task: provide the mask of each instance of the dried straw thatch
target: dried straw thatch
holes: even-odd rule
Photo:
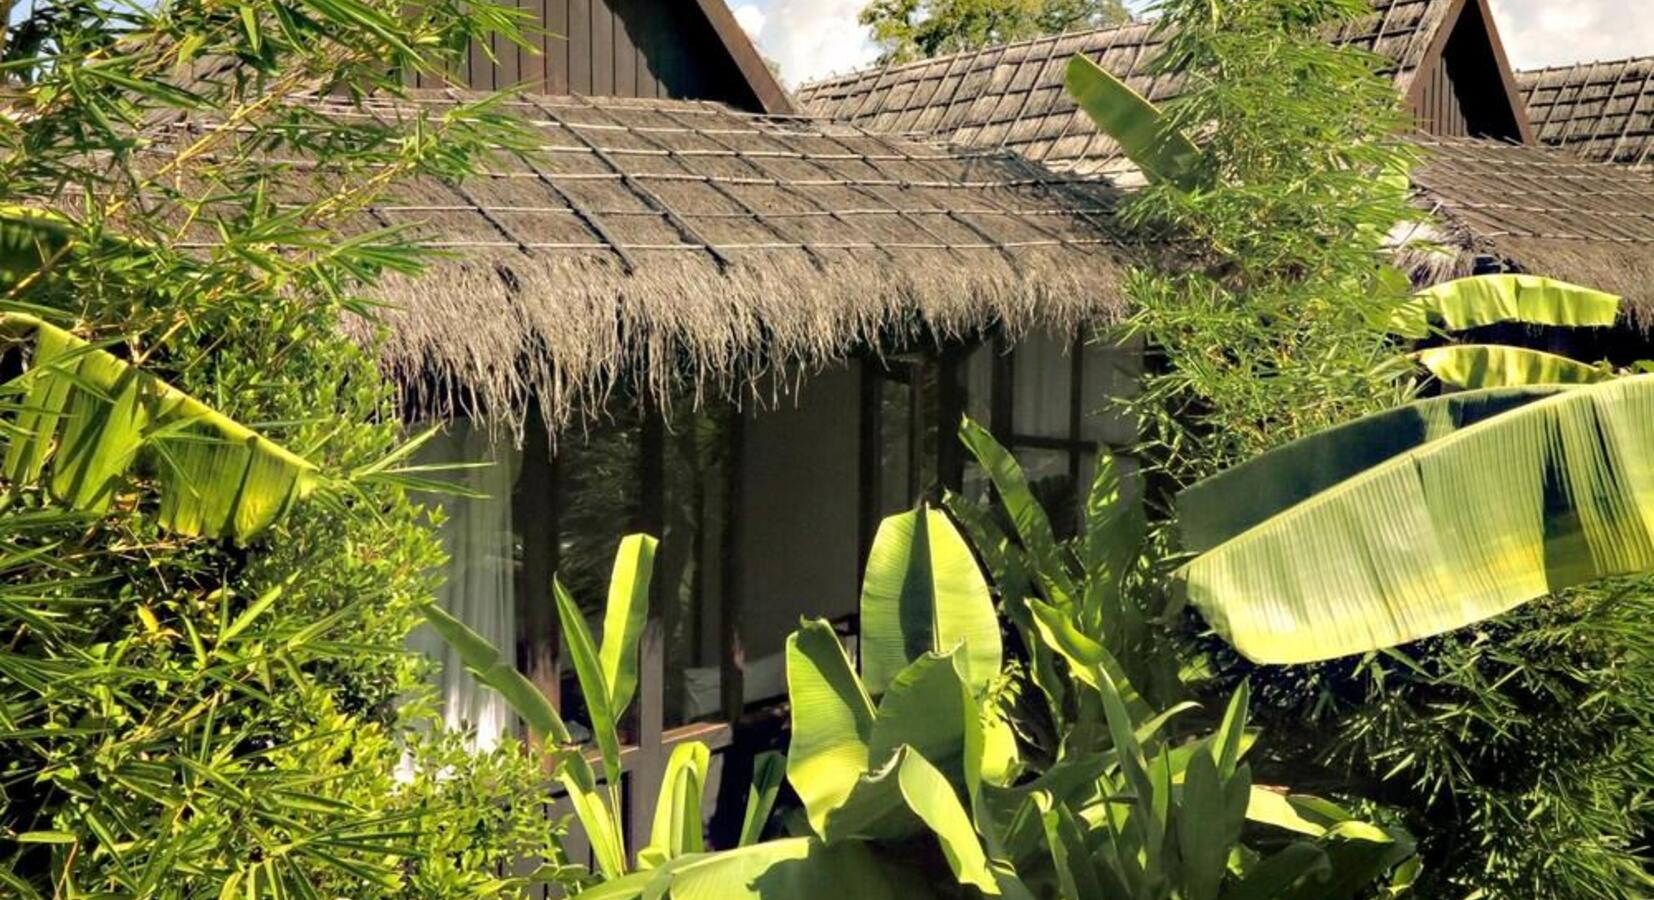
[[[1101,135],[1063,89],[1064,72],[1069,56],[1082,52],[1149,99],[1160,102],[1181,93],[1181,78],[1175,73],[1156,75],[1151,68],[1161,43],[1152,23],[1077,32],[996,46],[909,63],[869,69],[805,85],[798,93],[801,104],[816,114],[884,133],[920,135],[961,145],[1007,149],[1054,170],[1117,173],[1130,171],[1113,140]],[[1393,61],[1397,85],[1405,92],[1453,5],[1452,0],[1375,0],[1374,16],[1345,26],[1331,37],[1335,42],[1367,49]]]
[[[738,387],[783,364],[819,364],[871,345],[963,333],[994,324],[1014,332],[1037,326],[1070,327],[1117,316],[1124,251],[1108,224],[1118,193],[1106,183],[1052,174],[1009,154],[948,148],[875,135],[858,128],[803,118],[757,116],[705,102],[525,97],[504,106],[544,138],[540,153],[498,161],[463,185],[423,180],[401,185],[370,213],[379,225],[408,226],[413,237],[454,254],[418,278],[391,278],[379,291],[390,304],[384,363],[427,412],[481,411],[517,422],[532,399],[554,423],[597,399],[620,379],[643,379],[660,394],[672,379],[688,378],[701,386]],[[432,108],[460,98],[451,94],[421,94],[414,101]],[[373,112],[390,117],[408,108],[385,101]]]
[[[1514,268],[1567,278],[1624,293],[1640,322],[1654,321],[1654,180],[1640,172],[1584,162],[1559,150],[1517,147],[1489,140],[1420,138],[1429,155],[1415,176],[1422,203],[1439,214],[1447,253],[1408,253],[1402,262],[1425,282],[1466,274],[1492,258]],[[1166,100],[1181,90],[1177,74],[1154,75],[1150,67],[1158,46],[1152,26],[1138,25],[1068,34],[856,73],[805,86],[799,96],[812,111],[883,131],[919,135],[974,147],[1012,150],[1054,171],[1103,174],[1124,188],[1142,180],[1114,142],[1100,135],[1067,95],[1063,83],[1067,56],[1082,51],[1151,99]],[[1343,29],[1334,40],[1376,51],[1392,60],[1398,86],[1406,92],[1454,5],[1450,0],[1376,0],[1373,17]],[[1612,119],[1616,127],[1637,135],[1650,114]]]
[[[1606,62],[1584,63],[1519,73],[1518,80],[1537,139],[1548,145],[1562,147],[1590,160],[1654,168],[1654,57]]]
[[[1423,199],[1455,236],[1459,257],[1451,267],[1459,274],[1471,268],[1477,257],[1490,257],[1521,270],[1552,276],[1623,294],[1636,321],[1645,328],[1654,323],[1654,177],[1621,167],[1585,161],[1553,149],[1466,139],[1420,139],[1428,158],[1414,177]]]

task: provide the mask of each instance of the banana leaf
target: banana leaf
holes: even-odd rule
[[[675,747],[667,763],[653,821],[649,846],[639,851],[639,867],[655,866],[687,854],[704,852],[702,802],[710,761],[710,749],[700,741],[689,741]]]
[[[1415,402],[1331,428],[1283,446],[1182,490],[1176,499],[1177,519],[1184,549],[1197,552],[1208,551],[1276,515],[1371,468],[1462,429],[1568,389],[1564,386],[1548,385],[1460,393]]]
[[[829,845],[813,838],[787,838],[716,853],[686,855],[655,869],[612,880],[581,892],[581,900],[657,900],[668,897],[677,900],[849,900],[921,900],[954,894],[935,890],[918,870],[899,859],[885,859],[864,842],[850,841]]]
[[[901,746],[910,746],[946,775],[950,782],[973,796],[980,782],[985,738],[981,711],[959,670],[960,662],[958,651],[948,655],[926,654],[899,673],[890,688],[880,700],[868,741],[870,765],[882,766]]]
[[[653,536],[634,534],[623,538],[617,551],[610,580],[599,659],[603,679],[609,690],[608,707],[615,719],[623,717],[636,689],[640,638],[647,620],[654,558],[658,542]]]
[[[5,477],[15,485],[43,481],[54,497],[80,511],[99,513],[106,511],[129,474],[152,478],[160,497],[157,519],[163,527],[182,535],[229,536],[241,543],[259,534],[319,485],[316,466],[149,374],[59,328],[26,314],[0,314],[0,338],[32,346],[29,368],[5,388],[23,398],[0,416],[8,438],[3,467]]]
[[[1609,369],[1585,364],[1561,355],[1502,345],[1451,345],[1419,351],[1412,356],[1438,380],[1451,387],[1470,390],[1549,384],[1585,384],[1604,382],[1617,376]]]
[[[981,693],[999,674],[1003,655],[998,621],[989,588],[970,548],[944,512],[928,508],[886,518],[879,527],[868,558],[861,596],[861,658],[865,687],[873,696],[882,693],[899,671],[926,652],[948,652],[963,647],[961,668],[974,692]]]
[[[612,785],[618,783],[621,776],[618,722],[609,700],[613,694],[604,676],[598,650],[592,638],[584,615],[558,579],[553,578],[553,591],[561,625],[591,721],[592,730],[599,747],[604,767],[605,779]]]
[[[766,751],[755,758],[753,775],[739,839],[737,846],[748,846],[756,843],[761,839],[786,773],[786,756],[776,751]]]
[[[1066,86],[1076,102],[1103,132],[1114,139],[1128,158],[1152,178],[1165,181],[1184,189],[1190,188],[1200,157],[1200,150],[1174,126],[1158,108],[1082,54],[1075,54],[1069,61],[1066,72]]]
[[[435,604],[427,603],[421,608],[427,622],[456,652],[477,680],[495,690],[535,733],[556,743],[565,745],[572,742],[571,735],[556,709],[536,686],[518,671],[513,661],[504,659],[503,654],[485,638]]]
[[[1071,573],[1046,511],[1032,493],[1024,471],[1013,454],[996,440],[991,433],[969,418],[964,418],[957,435],[990,479],[1019,542],[1032,563],[1032,574],[1053,604],[1066,607],[1078,599],[1079,588]],[[1015,600],[1018,595],[1013,592],[1010,597]]]
[[[1506,322],[1554,326],[1612,326],[1618,315],[1621,297],[1547,278],[1521,274],[1493,274],[1454,280],[1420,291],[1394,313],[1390,325],[1392,331],[1410,338],[1428,337],[1432,323],[1452,332]]]
[[[73,225],[59,215],[49,211],[13,205],[0,205],[0,290],[10,290],[21,281],[40,269],[67,246],[73,235]]]
[[[818,835],[825,833],[827,815],[843,803],[869,766],[869,744],[876,710],[856,676],[835,633],[828,624],[820,620],[805,623],[788,639],[786,651],[787,675],[792,724],[786,775],[803,803],[811,825]]]
[[[1254,507],[1223,514],[1225,525],[1204,531],[1218,536],[1237,522],[1256,521],[1181,569],[1189,597],[1216,629],[1250,659],[1268,663],[1299,663],[1373,651],[1469,625],[1564,587],[1654,569],[1654,375],[1520,397],[1502,412],[1448,431],[1417,427],[1413,447],[1379,457],[1335,432],[1316,436],[1284,451],[1303,459],[1355,454],[1357,459],[1328,459],[1321,469],[1357,473],[1340,482],[1320,485],[1299,502],[1285,502],[1282,491],[1226,490],[1236,506]],[[1251,464],[1257,482],[1284,467],[1273,452]]]

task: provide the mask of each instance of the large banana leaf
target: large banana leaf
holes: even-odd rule
[[[1046,511],[1035,497],[1027,481],[1026,474],[1012,453],[997,441],[990,432],[969,418],[964,418],[957,435],[989,477],[1018,539],[1032,564],[1032,576],[1038,580],[1051,602],[1065,606],[1075,601],[1080,590],[1073,577]],[[982,523],[984,527],[993,528],[990,520]]]
[[[1200,151],[1190,140],[1168,122],[1167,118],[1158,108],[1081,53],[1070,58],[1066,72],[1066,84],[1071,95],[1102,131],[1114,139],[1128,158],[1150,176],[1186,189],[1191,185],[1193,175],[1200,158]]]
[[[319,484],[318,471],[312,464],[145,372],[63,330],[28,315],[0,314],[0,338],[31,347],[30,367],[4,390],[23,397],[0,411],[0,429],[8,436],[3,475],[15,485],[43,480],[56,498],[79,510],[97,513],[106,510],[128,474],[148,475],[160,491],[160,525],[183,535],[228,536],[243,542],[269,526]]]
[[[927,654],[899,673],[879,703],[868,741],[870,764],[880,766],[902,746],[910,746],[943,772],[951,782],[973,796],[979,783],[985,740],[981,710],[959,670],[960,662],[958,651],[948,655]]]
[[[721,852],[683,856],[655,869],[607,882],[580,893],[582,900],[745,900],[921,900],[954,894],[936,890],[919,870],[899,859],[882,859],[870,845],[855,840],[827,845],[813,838],[786,838]]]
[[[54,212],[13,205],[0,205],[0,290],[10,290],[25,278],[41,269],[44,265],[67,246],[74,233],[72,224]]]
[[[1615,295],[1546,278],[1520,274],[1493,274],[1454,280],[1420,291],[1392,316],[1391,330],[1413,339],[1427,337],[1433,323],[1453,332],[1504,322],[1558,326],[1611,326],[1617,318],[1621,299]]]
[[[1552,384],[1584,384],[1604,382],[1617,376],[1609,368],[1589,365],[1560,355],[1504,345],[1447,345],[1414,353],[1414,358],[1436,378],[1448,386],[1460,389],[1477,389]]]
[[[869,746],[875,715],[873,704],[852,669],[843,648],[830,625],[820,621],[806,622],[788,639],[786,651],[787,675],[792,722],[786,774],[805,807],[811,825],[819,835],[825,832],[828,813],[841,806],[869,766]]]
[[[1420,401],[1358,419],[1280,447],[1185,489],[1177,497],[1178,522],[1184,549],[1200,552],[1209,550],[1276,515],[1360,473],[1428,443],[1524,405],[1550,397],[1566,389],[1557,384],[1461,393]]]
[[[1282,503],[1282,492],[1270,491],[1254,509],[1227,513],[1224,526],[1204,533],[1221,534],[1235,522],[1258,521],[1184,567],[1189,597],[1220,633],[1253,660],[1274,663],[1306,662],[1380,649],[1471,624],[1563,587],[1654,568],[1654,376],[1640,376],[1531,397],[1483,420],[1373,463],[1371,453],[1336,434],[1316,436],[1285,450],[1306,460],[1327,454],[1363,454],[1363,465],[1331,460],[1322,470],[1360,472],[1294,503]],[[1255,463],[1258,476],[1282,468],[1271,453]],[[1247,491],[1227,490],[1235,505],[1248,505]]]
[[[925,653],[963,649],[961,668],[974,691],[981,693],[999,673],[1002,660],[1001,634],[989,587],[967,543],[943,511],[924,508],[883,520],[869,554],[861,597],[861,661],[866,690],[875,695],[882,693],[900,670]]]

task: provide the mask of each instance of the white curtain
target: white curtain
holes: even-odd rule
[[[493,463],[444,474],[444,479],[459,483],[482,497],[440,496],[429,501],[444,508],[447,516],[440,533],[449,561],[438,597],[441,606],[499,648],[509,660],[515,652],[516,633],[511,495],[518,468],[518,454],[507,441],[492,442],[488,433],[460,420],[421,448],[419,463]],[[446,643],[428,628],[419,628],[410,639],[413,648],[439,662],[435,676],[442,700],[445,726],[453,730],[474,729],[476,750],[490,750],[512,730],[514,716],[498,694],[476,682]]]

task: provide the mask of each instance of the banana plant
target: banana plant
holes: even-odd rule
[[[829,624],[806,621],[788,641],[786,655],[792,729],[785,774],[804,806],[808,835],[709,853],[688,853],[590,890],[598,900],[639,898],[889,896],[911,898],[983,896],[1150,900],[1262,896],[1351,897],[1412,850],[1405,837],[1368,827],[1322,801],[1279,794],[1252,785],[1242,758],[1254,739],[1245,731],[1245,691],[1235,697],[1219,733],[1175,740],[1165,728],[1188,704],[1139,721],[1102,665],[1077,653],[1063,665],[1085,670],[1098,699],[1104,734],[1095,747],[1037,773],[992,760],[993,690],[982,678],[978,660],[1001,650],[984,625],[994,620],[993,600],[982,575],[965,571],[964,540],[946,513],[924,507],[886,520],[877,533],[862,597],[863,646],[882,647],[879,663],[865,657],[861,676]],[[1287,850],[1267,857],[1241,847],[1242,822],[1250,820],[1286,838]],[[952,876],[940,881],[915,876],[933,867]]]
[[[566,791],[590,844],[600,873],[607,879],[620,879],[633,869],[623,830],[621,743],[618,727],[634,697],[638,679],[639,644],[645,626],[657,541],[648,535],[636,534],[623,537],[617,550],[605,605],[601,643],[594,640],[582,609],[558,579],[553,582],[553,594],[597,748],[597,770],[584,747],[576,743],[556,707],[495,646],[433,603],[424,608],[427,621],[455,650],[478,681],[496,690],[553,753],[556,776]],[[690,742],[675,748],[662,785],[648,846],[636,850],[637,869],[649,870],[702,850],[702,808],[711,751],[702,743]]]
[[[1185,548],[1200,554],[1181,572],[1189,598],[1219,633],[1255,662],[1306,662],[1377,650],[1474,624],[1546,594],[1599,579],[1654,570],[1654,519],[1644,427],[1654,382],[1552,354],[1503,346],[1449,345],[1414,354],[1443,384],[1470,390],[1418,401],[1306,437],[1186,489],[1176,502]],[[1396,313],[1392,326],[1404,336],[1510,322],[1557,326],[1606,326],[1616,321],[1619,297],[1533,276],[1495,275],[1453,281],[1421,292]]]
[[[1194,185],[1201,154],[1197,146],[1168,120],[1162,111],[1085,55],[1077,53],[1070,58],[1065,75],[1066,86],[1079,107],[1107,134],[1119,144],[1122,152],[1148,176],[1187,190]]]
[[[1389,329],[1403,338],[1419,339],[1498,324],[1515,324],[1550,327],[1609,327],[1617,321],[1622,298],[1612,294],[1533,275],[1504,273],[1458,279],[1420,290],[1394,311]],[[1590,384],[1609,380],[1617,375],[1607,364],[1592,365],[1555,354],[1513,346],[1480,344],[1448,344],[1413,352],[1408,356],[1449,389],[1475,389],[1544,384]]]
[[[0,430],[6,442],[2,474],[13,487],[40,484],[58,501],[78,511],[101,514],[135,483],[151,486],[158,495],[157,521],[172,532],[193,536],[228,536],[244,543],[268,527],[321,483],[320,471],[313,464],[135,366],[61,328],[28,314],[0,313],[0,344],[25,356],[24,372],[0,386]]]

